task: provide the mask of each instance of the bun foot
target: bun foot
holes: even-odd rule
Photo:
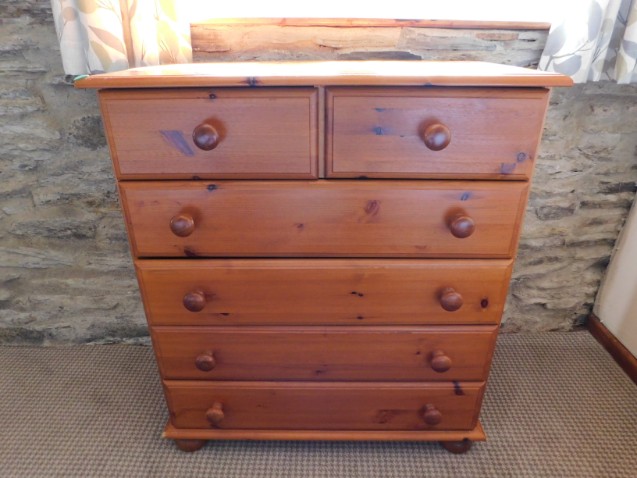
[[[465,439],[460,441],[443,441],[439,442],[442,447],[446,450],[451,453],[457,454],[461,454],[465,453],[471,449],[472,445],[472,441],[468,439]]]
[[[174,439],[175,443],[178,448],[182,451],[187,452],[194,452],[199,450],[205,445],[207,440],[187,439]]]

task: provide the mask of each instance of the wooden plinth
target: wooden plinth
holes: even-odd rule
[[[486,435],[479,421],[477,425],[473,430],[449,431],[360,431],[338,430],[334,431],[316,430],[233,430],[211,429],[177,429],[168,422],[162,437],[169,439],[194,440],[270,440],[301,441],[305,440],[320,441],[461,441],[465,439],[473,441],[486,441]]]

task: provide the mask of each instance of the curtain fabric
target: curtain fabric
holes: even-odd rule
[[[539,69],[558,72],[571,76],[575,82],[582,83],[587,81],[614,80],[620,83],[637,82],[637,0],[581,0],[574,4],[577,8],[571,8],[563,20],[552,25],[546,45],[539,64]]]
[[[172,0],[51,0],[52,7],[65,73],[70,75],[89,74],[121,70],[134,67],[173,63],[186,63],[192,61],[192,52],[190,42],[190,25],[179,14],[176,1]]]

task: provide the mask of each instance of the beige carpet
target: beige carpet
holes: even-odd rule
[[[151,349],[137,346],[82,346],[66,348],[0,347],[0,477],[102,476],[142,477],[365,477],[594,477],[633,478],[637,476],[637,388],[587,332],[500,336],[482,417],[490,441],[476,444],[466,455],[451,455],[433,443],[214,442],[193,455],[178,451],[171,442],[159,438],[167,417]]]

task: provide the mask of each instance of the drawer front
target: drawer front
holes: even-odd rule
[[[139,260],[135,262],[149,322],[154,325],[399,325],[436,324],[499,324],[506,297],[511,271],[511,260],[362,259],[276,259],[196,260]]]
[[[346,380],[353,381],[486,380],[497,333],[497,326],[430,327],[181,327],[156,327],[152,329],[153,341],[163,378],[170,379],[245,380],[310,380],[323,381]]]
[[[391,182],[371,181],[308,181],[214,182],[193,181],[189,182],[123,182],[119,185],[135,256],[141,257],[270,256],[347,256],[509,258],[514,252],[528,186],[522,182],[499,182],[395,181]]]
[[[399,88],[329,88],[327,99],[327,167],[329,177],[387,177],[528,179],[531,175],[548,100],[548,90],[540,89]]]
[[[105,125],[117,176],[121,179],[144,178],[213,178],[225,177],[248,178],[312,178],[317,176],[317,92],[313,88],[249,89],[178,89],[138,91],[107,91],[99,93]]]
[[[169,406],[172,425],[179,428],[259,429],[282,430],[288,429],[329,430],[472,430],[476,424],[485,384],[472,382],[440,383],[369,383],[253,382],[211,382],[165,381],[164,385]]]

